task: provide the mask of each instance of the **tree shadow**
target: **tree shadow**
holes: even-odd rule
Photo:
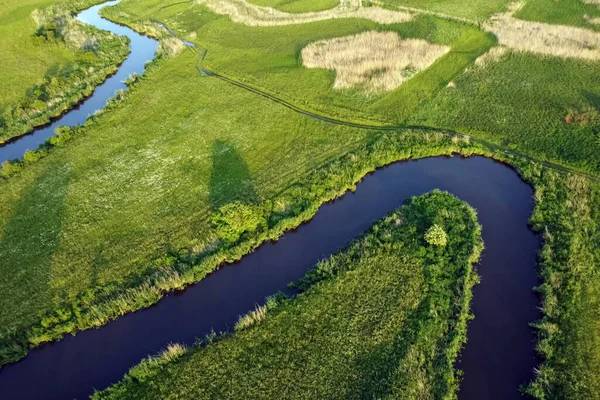
[[[209,199],[213,210],[217,210],[224,205],[236,201],[248,204],[257,204],[259,199],[256,192],[251,174],[247,165],[241,156],[230,142],[218,140],[214,142],[212,150],[213,160],[213,166],[211,174]]]
[[[592,106],[598,110],[600,110],[600,94],[594,93],[587,91],[583,91],[583,95],[586,99]]]
[[[59,169],[51,168],[42,173],[20,198],[9,221],[4,226],[4,231],[0,243],[0,268],[2,291],[0,298],[3,320],[18,321],[18,325],[22,325],[24,316],[28,315],[34,320],[40,317],[31,312],[48,307],[51,296],[51,270],[52,257],[59,243],[63,217],[65,210],[64,201],[67,193],[71,175],[70,169],[64,168]]]

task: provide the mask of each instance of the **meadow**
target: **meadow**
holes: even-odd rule
[[[600,280],[597,273],[600,262],[600,184],[596,179],[562,172],[440,133],[401,129],[401,125],[423,125],[455,130],[528,155],[583,170],[597,176],[600,166],[598,62],[500,50],[479,58],[496,44],[496,38],[476,25],[432,15],[416,15],[406,23],[383,25],[368,20],[338,19],[294,26],[252,27],[234,23],[199,4],[181,4],[163,9],[165,2],[131,0],[104,11],[104,15],[142,30],[154,29],[150,20],[155,17],[208,50],[204,63],[207,67],[309,109],[349,121],[400,125],[398,129],[384,132],[334,125],[305,117],[242,88],[197,73],[198,54],[189,49],[154,63],[143,78],[133,78],[131,89],[83,127],[65,131],[40,153],[27,153],[23,164],[5,164],[0,174],[0,364],[18,360],[31,348],[82,329],[100,326],[123,314],[156,303],[166,292],[200,280],[224,262],[237,260],[262,243],[312,217],[320,205],[349,189],[369,171],[397,160],[458,152],[491,156],[512,164],[535,189],[536,206],[530,223],[545,239],[539,267],[544,318],[536,324],[539,335],[538,349],[543,356],[534,384],[525,389],[537,398],[592,399],[600,394]],[[335,72],[302,67],[301,50],[318,41],[372,31],[391,31],[402,37],[450,47],[450,52],[392,92],[370,96],[359,90],[334,91]],[[150,394],[146,373],[170,390],[197,390],[196,383],[186,380],[179,388],[171,383],[191,376],[195,362],[202,363],[246,345],[272,325],[283,330],[291,320],[278,310],[310,305],[317,296],[303,294],[268,313],[264,321],[204,349],[193,349],[163,369],[174,373],[156,377],[154,367],[144,364],[114,390]],[[327,9],[324,2],[301,1],[293,12]],[[467,17],[480,18],[505,10],[502,2]],[[337,278],[308,287],[307,292],[336,287]],[[435,2],[445,7],[440,11],[461,13],[451,2]],[[515,14],[522,19],[531,5],[530,1]],[[536,21],[558,22],[540,13]],[[269,378],[256,372],[257,381]],[[241,391],[250,383],[239,381]]]
[[[293,285],[303,292],[294,298],[275,296],[238,322],[235,333],[186,351],[172,344],[160,357],[147,359],[132,369],[123,382],[94,395],[93,399],[184,399],[252,398],[257,399],[354,398],[455,399],[458,383],[454,363],[465,340],[472,286],[478,280],[473,265],[479,258],[483,245],[475,211],[465,203],[446,193],[436,191],[410,199],[406,205],[376,223],[369,232],[358,238],[345,250],[318,264],[300,281]],[[436,226],[444,241],[435,241],[427,234]]]
[[[458,21],[446,20],[432,15],[416,14],[411,21],[399,24],[382,25],[364,20],[336,20],[289,26],[271,27],[248,27],[214,14],[203,5],[187,3],[161,9],[163,3],[128,1],[106,11],[107,16],[129,24],[156,18],[168,24],[185,37],[200,44],[206,51],[203,67],[279,97],[309,111],[347,121],[374,125],[425,126],[454,130],[533,157],[593,173],[600,172],[598,144],[599,114],[597,75],[597,60],[586,60],[508,50],[508,56],[487,60],[485,69],[474,67],[475,61],[496,44],[496,38],[476,25]],[[370,30],[396,32],[402,39],[426,39],[429,43],[451,47],[447,54],[391,92],[373,93],[356,88],[334,89],[336,75],[334,70],[304,68],[301,53],[307,46],[326,39],[351,36]],[[526,10],[526,6],[517,11],[516,15]]]
[[[600,8],[598,3],[593,0],[563,0],[559,2],[551,0],[538,0],[526,2],[516,15],[519,19],[534,21],[545,22],[555,24],[577,26],[600,31]]]
[[[113,36],[75,21],[71,13],[99,2],[95,0],[59,1],[37,0],[17,1],[9,0],[3,2],[0,11],[0,53],[3,57],[0,73],[0,143],[29,131],[34,127],[47,123],[51,118],[59,115],[85,97],[110,74],[116,71],[118,64],[124,60],[129,51],[127,39]]]

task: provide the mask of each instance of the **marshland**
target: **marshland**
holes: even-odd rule
[[[94,8],[104,19],[80,21],[76,15],[99,1],[7,1],[0,12],[0,50],[7,66],[0,71],[0,137],[4,139],[0,189],[0,398],[29,398],[32,392],[15,390],[15,384],[34,387],[34,370],[53,369],[46,398],[63,398],[66,392],[105,398],[226,398],[230,397],[377,398],[600,398],[600,320],[599,235],[600,103],[597,50],[599,5],[591,1],[455,2],[297,0],[293,2],[255,0],[191,1],[125,0]],[[183,321],[168,334],[186,336],[182,342],[157,334],[152,345],[127,353],[124,348],[96,345],[114,334],[120,344],[135,337],[117,327],[146,317],[175,299],[185,308],[187,293],[211,293],[211,282],[224,275],[260,289],[260,297],[240,304],[233,315],[205,319],[202,327]],[[328,207],[343,221],[361,220],[358,229],[337,232],[338,244],[302,264],[295,274],[271,287],[265,275],[243,280],[245,260],[292,239],[295,228],[308,229]],[[515,217],[531,244],[521,261],[504,260],[490,250],[511,219],[487,221],[473,209]],[[106,368],[88,388],[54,356],[85,354],[94,349],[99,364],[113,353],[123,354],[120,367]],[[492,330],[508,341],[516,334],[515,346],[495,356],[500,366],[527,358],[526,368],[497,376],[485,369],[483,327],[495,320]],[[79,109],[70,107],[96,93],[117,72],[122,91],[111,90],[72,124],[59,122]],[[385,166],[403,160],[452,155],[453,159],[427,158],[420,175],[405,163],[390,167],[411,171],[376,188],[367,184],[387,176]],[[377,202],[388,198],[395,205],[376,215],[366,211],[379,209],[372,199],[351,210],[337,206],[358,197],[363,184],[372,189]],[[488,314],[484,305],[497,303],[502,291],[523,297],[522,315],[511,314],[508,303]],[[138,54],[135,41],[101,29],[104,20],[155,45]],[[523,196],[502,200],[503,176],[522,186]],[[513,232],[503,252],[519,254],[524,238]],[[428,182],[427,187],[400,196],[395,188]],[[298,242],[283,255],[309,253],[307,242]],[[28,143],[51,119],[55,122],[44,138]],[[479,192],[480,201],[461,193],[460,186]],[[285,272],[287,265],[274,256],[266,259]],[[170,294],[189,286],[180,297]],[[227,375],[229,386],[217,384]],[[128,60],[139,67],[127,70]]]

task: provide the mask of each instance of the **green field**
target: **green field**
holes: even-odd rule
[[[460,18],[463,18],[475,21],[482,21],[487,19],[492,15],[506,10],[506,6],[513,2],[512,0],[382,0],[381,3],[391,6],[398,6],[415,8]]]
[[[280,97],[307,110],[345,120],[370,124],[423,125],[455,130],[534,157],[595,173],[600,172],[599,108],[597,74],[597,62],[517,53],[497,62],[488,62],[486,69],[472,68],[474,61],[496,43],[493,36],[480,30],[474,25],[449,21],[426,15],[416,16],[412,22],[390,25],[378,25],[366,20],[334,20],[294,26],[258,28],[232,23],[227,17],[217,16],[200,5],[182,4],[160,10],[161,3],[130,1],[106,11],[106,15],[126,23],[155,17],[174,27],[185,36],[208,50],[202,66]],[[354,34],[372,29],[396,31],[402,38],[424,38],[433,43],[452,46],[451,52],[395,90],[387,94],[367,95],[356,90],[332,90],[335,71],[303,68],[300,49],[317,40]],[[573,123],[564,123],[569,114],[576,116]],[[452,82],[457,88],[447,87]]]
[[[134,368],[124,382],[93,397],[99,399],[208,399],[241,398],[263,399],[350,398],[455,399],[458,382],[454,366],[459,351],[465,340],[472,286],[478,278],[472,267],[483,247],[475,211],[465,203],[446,193],[434,192],[410,200],[407,205],[376,223],[372,230],[357,240],[346,250],[320,263],[297,284],[304,292],[294,299],[267,302],[269,310],[264,320],[237,329],[236,333],[204,348],[191,349],[171,363],[164,359],[149,360]],[[443,228],[447,237],[447,245],[441,246],[427,243],[425,233],[434,225]]]
[[[517,12],[516,17],[525,20],[544,22],[552,24],[556,24],[577,26],[600,31],[600,23],[592,23],[589,19],[600,18],[600,6],[589,1],[587,3],[583,0],[563,0],[559,1],[553,0],[536,0],[526,2],[524,6]]]
[[[25,133],[35,126],[47,123],[50,117],[58,115],[63,111],[71,107],[87,94],[109,74],[116,71],[116,64],[122,61],[128,53],[127,40],[111,36],[94,29],[78,24],[80,35],[87,35],[90,39],[99,41],[99,47],[93,51],[78,48],[57,37],[46,37],[36,34],[39,28],[31,14],[36,10],[47,10],[53,5],[59,4],[56,9],[61,11],[56,15],[67,15],[68,11],[82,8],[100,2],[96,0],[62,1],[42,0],[27,0],[23,1],[5,0],[0,5],[0,53],[2,57],[2,67],[0,73],[0,143],[12,137]]]
[[[514,166],[535,189],[536,204],[531,223],[544,237],[540,266],[543,319],[539,324],[538,350],[544,357],[534,384],[526,390],[539,399],[600,399],[600,181],[600,88],[597,63],[508,51],[503,57],[474,62],[496,44],[496,39],[473,24],[432,15],[417,15],[409,22],[387,25],[356,19],[337,19],[283,27],[251,27],[235,23],[199,4],[174,4],[156,0],[128,0],[102,14],[140,30],[151,31],[154,17],[207,50],[203,66],[287,101],[300,108],[348,122],[401,125],[385,132],[332,124],[305,117],[269,99],[197,71],[198,54],[189,49],[176,56],[161,58],[124,94],[82,128],[64,131],[39,153],[27,153],[22,164],[4,164],[0,172],[0,365],[22,358],[30,348],[80,330],[103,325],[127,312],[155,304],[166,292],[199,281],[225,261],[233,261],[313,216],[321,204],[340,195],[372,170],[398,160],[459,152],[490,155]],[[364,302],[365,319],[386,331],[383,351],[404,366],[415,361],[406,345],[389,349],[391,337],[403,341],[428,328],[442,339],[448,332],[445,319],[432,320],[411,312],[427,295],[426,264],[407,249],[400,262],[394,250],[381,244],[362,254],[352,249],[319,266],[354,267],[331,279],[309,285],[306,293],[271,310],[264,322],[201,349],[192,349],[176,360],[147,361],[114,389],[101,395],[140,397],[193,396],[205,388],[235,376],[232,393],[246,393],[262,381],[272,391],[280,388],[269,383],[282,372],[290,385],[300,378],[289,365],[280,366],[268,342],[290,351],[291,330],[308,309],[316,315],[334,310],[325,300],[339,291],[349,297],[336,306],[344,317],[354,293],[372,293],[379,302]],[[415,38],[450,46],[451,51],[391,93],[374,95],[355,90],[333,90],[334,71],[303,68],[300,53],[305,46],[319,40],[351,35],[372,30],[397,32],[401,38]],[[31,11],[57,2],[11,2],[3,1],[0,13],[0,49],[5,63],[0,71],[0,108],[17,105],[54,65],[97,63],[97,58],[36,37]],[[405,381],[378,363],[375,336],[359,364],[334,364],[336,344],[354,345],[352,333],[330,329],[339,321],[320,319],[321,326],[337,335],[318,335],[302,356],[314,355],[314,367],[329,383],[317,386],[322,398],[337,387],[353,394],[352,381],[343,379],[344,371],[369,379],[362,368],[374,365],[374,374],[390,373],[389,385],[363,385],[365,397],[453,395],[456,382],[452,364],[457,349],[448,347],[435,354],[449,362],[438,369],[424,362],[421,375],[406,377],[427,381]],[[530,0],[517,14],[517,18],[589,28],[595,6],[574,1]],[[387,5],[408,6],[479,21],[504,10],[508,1],[397,2]],[[324,10],[336,5],[327,1],[286,1],[253,0],[289,12]],[[275,360],[270,370],[250,369],[235,353],[247,346],[261,346],[264,356]],[[404,302],[396,308],[375,308],[394,300],[383,295],[389,277],[410,281],[420,298],[401,286],[394,295]],[[404,124],[455,130],[474,137],[470,142],[419,129],[401,129]],[[448,276],[467,278],[459,264],[449,264],[443,251],[438,262],[449,266]],[[590,173],[592,177],[542,166],[540,161],[549,161]],[[423,339],[411,347],[417,358],[431,350],[434,343]],[[412,330],[391,322],[406,319],[428,323]],[[506,149],[526,154],[538,162],[508,156]],[[464,308],[446,308],[446,318],[456,318]],[[437,287],[442,297],[457,281]],[[476,138],[499,146],[494,152]],[[396,240],[408,240],[398,228]],[[219,374],[221,366],[232,375]],[[382,256],[371,263],[367,256]]]

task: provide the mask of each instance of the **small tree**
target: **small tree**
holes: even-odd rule
[[[263,211],[260,206],[256,205],[245,204],[238,202],[233,202],[223,206],[213,215],[213,223],[217,230],[217,233],[222,240],[231,243],[238,241],[242,235],[247,232],[255,232],[266,225],[266,220]]]
[[[443,228],[436,224],[432,225],[425,234],[425,239],[429,244],[437,246],[445,246],[447,243],[447,235]]]

